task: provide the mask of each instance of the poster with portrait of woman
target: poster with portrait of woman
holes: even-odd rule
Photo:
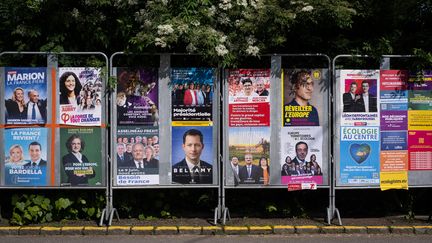
[[[60,108],[59,113],[59,123],[63,124],[81,126],[100,126],[102,118],[103,91],[103,86],[100,68],[84,67],[64,67],[59,69],[59,75],[58,82],[60,94],[59,97]]]
[[[11,67],[5,67],[4,85],[5,97],[4,103],[5,107],[5,124],[45,124],[47,121],[47,75],[46,68],[40,67],[33,68]]]
[[[61,167],[60,172],[61,186],[102,186],[103,184],[102,154],[101,129],[99,128],[60,128],[60,161]]]
[[[4,130],[4,155],[5,160],[3,164],[5,173],[5,185],[10,186],[46,186],[48,177],[47,174],[51,165],[51,161],[48,161],[47,154],[48,149],[47,144],[47,137],[48,129],[44,128],[12,128]]]

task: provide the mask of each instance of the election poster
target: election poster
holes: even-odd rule
[[[172,161],[171,165],[172,167],[171,175],[173,184],[213,184],[213,173],[214,169],[217,165],[213,162],[214,155],[213,146],[213,126],[172,126]]]
[[[59,117],[59,123],[62,124],[80,126],[100,126],[102,123],[102,118],[103,90],[103,85],[101,75],[101,68],[83,67],[64,67],[59,69],[59,88],[60,92],[59,99],[60,106]]]
[[[5,186],[47,186],[49,168],[51,167],[51,161],[48,161],[47,156],[48,147],[47,138],[48,129],[44,128],[13,128],[4,130],[4,148],[5,162],[4,160],[5,182]]]
[[[380,151],[379,147],[380,139],[379,127],[366,127],[349,126],[345,127],[341,127],[341,131],[340,135],[341,139],[340,146],[340,174],[339,179],[341,184],[377,184],[381,181],[379,180],[380,168]]]
[[[5,124],[45,124],[47,121],[47,68],[39,67],[32,68],[32,67],[25,68],[21,67],[5,67],[4,86],[3,86],[5,94]]]
[[[116,181],[117,185],[122,186],[149,185],[154,185],[159,184],[159,140],[158,127],[140,126],[118,126],[117,129],[116,155],[116,166],[117,170]]]
[[[117,68],[117,78],[118,82],[116,99],[117,115],[117,125],[136,125],[157,126],[159,119],[158,90],[158,70],[154,68],[141,69],[123,68]]]
[[[328,78],[328,71],[323,69],[284,69],[282,81],[283,83],[283,110],[282,112],[283,126],[320,126],[320,124],[324,124],[325,118],[327,114],[324,109],[326,107],[328,96],[327,82]]]
[[[104,184],[102,174],[104,170],[102,168],[102,139],[101,128],[60,128],[60,155],[61,163],[60,174],[61,186],[100,186]]]
[[[380,124],[379,107],[376,105],[381,103],[377,100],[380,94],[379,85],[379,70],[340,70],[340,87],[339,92],[342,94],[340,104],[343,104],[341,115],[341,126],[379,126]]]
[[[409,170],[432,170],[432,131],[409,131],[408,134],[409,168]]]
[[[232,169],[227,169],[227,173],[234,173],[233,175],[238,184],[255,184],[268,185],[270,181],[270,127],[230,127],[228,131],[229,135],[229,147],[228,156],[231,165],[227,165]]]
[[[281,166],[281,184],[297,184],[308,183],[323,184],[323,177],[322,179],[323,172],[322,170],[323,166],[323,154],[322,147],[323,139],[321,127],[283,127],[281,133],[281,155],[283,160]]]
[[[173,125],[180,124],[184,122],[197,121],[205,121],[209,124],[212,124],[213,119],[212,115],[214,90],[214,80],[216,76],[215,70],[211,68],[173,68],[171,72],[171,84],[172,106],[172,119]]]
[[[229,126],[232,127],[257,126],[270,126],[270,69],[233,69],[228,71],[229,105]]]

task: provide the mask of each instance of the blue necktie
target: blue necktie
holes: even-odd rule
[[[35,108],[35,104],[34,102],[32,109],[32,115],[31,119],[34,120],[36,119],[36,112]]]

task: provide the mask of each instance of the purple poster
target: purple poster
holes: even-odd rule
[[[381,130],[407,130],[407,111],[381,111],[381,121],[380,126],[381,124]]]

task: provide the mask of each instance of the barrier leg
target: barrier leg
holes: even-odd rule
[[[217,225],[217,223],[220,218],[220,212],[219,214],[220,209],[219,206],[215,208],[214,213],[214,225]]]
[[[117,211],[114,207],[111,211],[108,223],[108,226],[111,226],[114,215],[116,216],[117,220],[118,223],[120,220],[120,219]]]
[[[102,211],[102,212],[98,226],[100,227],[102,226],[105,219],[105,217],[107,214],[107,208],[104,208]]]
[[[226,223],[226,222],[227,217],[229,221],[231,219],[230,215],[229,210],[226,206],[223,211],[223,217],[222,224],[225,225]]]

